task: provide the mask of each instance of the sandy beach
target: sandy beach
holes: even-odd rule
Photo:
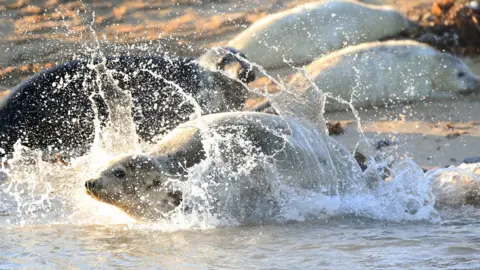
[[[207,48],[217,45],[225,45],[228,40],[255,21],[271,13],[310,1],[275,0],[235,1],[231,0],[217,1],[184,0],[166,1],[92,1],[75,2],[51,0],[40,5],[34,1],[19,0],[15,1],[0,1],[0,31],[4,37],[0,42],[0,65],[0,89],[7,90],[32,74],[60,62],[68,60],[74,55],[86,53],[94,48],[97,40],[101,46],[101,51],[106,54],[130,53],[153,54],[166,53],[182,56],[198,56]],[[335,137],[347,145],[351,151],[356,147],[367,156],[390,155],[412,158],[425,169],[460,164],[465,157],[480,156],[480,100],[477,96],[468,98],[442,102],[426,102],[360,111],[361,126],[363,134],[359,132],[356,120],[350,112],[329,113],[325,117],[332,122],[340,121],[345,133]],[[433,0],[410,1],[406,0],[372,0],[363,2],[392,5],[415,21],[419,15],[411,11],[418,7],[429,7]],[[471,56],[467,61],[476,74],[480,74],[480,59]],[[392,144],[379,150],[375,145],[383,139]],[[289,71],[272,71],[272,74],[288,75]],[[262,79],[251,85],[260,86],[266,81]]]

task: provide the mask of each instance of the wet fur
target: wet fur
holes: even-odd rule
[[[83,60],[76,60],[50,68],[33,76],[12,89],[10,96],[5,100],[0,108],[0,147],[7,153],[11,153],[15,142],[20,138],[24,146],[45,150],[49,147],[52,153],[63,152],[68,156],[81,155],[89,149],[94,137],[94,112],[89,96],[93,95],[94,103],[98,107],[101,124],[105,124],[108,118],[108,109],[103,99],[98,93],[98,87],[92,83],[99,77],[103,89],[113,87],[105,76],[88,67],[88,62]],[[176,84],[200,103],[204,113],[209,113],[241,109],[248,92],[241,84],[233,79],[249,80],[253,78],[229,78],[218,72],[205,69],[193,59],[132,56],[106,58],[106,68],[114,71],[113,76],[121,90],[130,90],[133,99],[132,114],[139,137],[145,141],[150,141],[156,136],[164,134],[181,123],[188,121],[194,108],[171,86],[164,81],[140,69],[147,69]],[[236,59],[230,59],[229,64]]]
[[[319,102],[319,91],[310,82],[310,78],[319,89],[333,97],[338,97],[348,102],[352,99],[352,92],[356,91],[352,102],[355,108],[367,108],[373,106],[380,106],[394,102],[405,103],[427,99],[436,99],[449,98],[475,91],[479,92],[479,83],[478,79],[461,59],[438,51],[428,45],[412,41],[389,41],[367,43],[343,49],[318,59],[306,67],[307,77],[303,72],[299,72],[290,83],[291,88],[308,101]],[[349,106],[328,98],[325,111],[334,111],[348,108]],[[457,77],[460,72],[464,73],[462,77]]]
[[[265,168],[274,163],[276,172],[287,185],[308,190],[315,190],[331,194],[351,192],[355,185],[340,183],[334,179],[355,179],[354,175],[360,175],[361,170],[343,147],[329,137],[324,138],[326,145],[322,145],[322,140],[313,139],[305,142],[305,136],[310,135],[306,129],[293,121],[288,121],[278,116],[268,114],[239,112],[208,115],[181,125],[165,136],[150,155],[130,156],[115,162],[102,172],[99,178],[87,181],[86,188],[100,197],[114,196],[118,199],[114,204],[136,217],[148,219],[166,217],[174,204],[165,203],[162,211],[156,212],[154,208],[163,200],[175,200],[175,190],[169,188],[170,181],[186,181],[188,169],[203,161],[209,154],[203,143],[204,136],[210,137],[210,130],[222,138],[235,138],[223,145],[221,140],[217,146],[221,151],[216,153],[211,168],[214,175],[213,181],[224,182],[231,178],[231,173],[242,175],[239,170],[247,158],[255,158],[254,164],[245,177],[251,178],[248,188],[244,186],[235,199],[228,199],[224,197],[225,190],[219,189],[216,199],[219,210],[228,201],[242,200],[244,206],[249,205],[246,210],[236,204],[228,206],[229,211],[236,209],[240,216],[245,217],[253,214],[257,206],[269,200],[270,184],[270,177]],[[120,167],[125,172],[129,181],[126,186],[113,172]],[[152,193],[153,205],[146,205],[138,198]],[[341,154],[341,161],[328,156],[333,151]],[[150,191],[152,186],[160,186],[158,194]],[[139,185],[134,195],[129,186]],[[245,148],[244,142],[252,143],[251,148]],[[102,196],[101,189],[105,191]]]

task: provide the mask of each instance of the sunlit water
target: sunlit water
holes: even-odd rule
[[[48,267],[55,268],[70,268],[74,266],[81,269],[101,268],[164,269],[325,269],[368,268],[419,269],[424,268],[477,269],[480,258],[479,222],[454,222],[443,224],[434,224],[426,222],[412,223],[397,223],[377,221],[353,217],[290,224],[224,228],[205,230],[191,230],[175,232],[168,232],[147,228],[138,229],[125,226],[87,226],[55,225],[4,229],[0,247],[2,251],[0,257],[0,268]]]
[[[0,268],[67,268],[200,269],[299,269],[392,268],[396,269],[429,268],[473,269],[480,267],[480,210],[469,206],[436,208],[435,179],[448,178],[449,174],[459,174],[479,182],[479,171],[475,168],[466,170],[453,168],[425,174],[420,167],[410,161],[398,161],[391,170],[391,181],[380,183],[368,191],[338,196],[328,196],[320,193],[283,190],[279,212],[272,217],[243,223],[236,220],[219,218],[208,211],[210,205],[204,201],[195,201],[198,211],[191,213],[177,212],[171,219],[152,222],[137,222],[116,208],[96,201],[85,194],[84,182],[98,174],[109,160],[122,153],[140,153],[142,149],[136,142],[136,134],[118,134],[114,124],[98,133],[92,150],[85,156],[75,159],[67,166],[51,164],[41,161],[41,153],[17,146],[14,158],[9,161],[10,167],[3,170],[10,178],[0,177],[0,225],[3,231],[0,237]],[[184,194],[197,194],[200,199],[208,195],[199,181],[204,170],[201,166],[191,173],[191,181],[184,188]],[[128,109],[115,116],[117,123],[132,123]],[[372,161],[366,175],[379,173],[374,167],[383,165]],[[276,104],[279,110],[289,116],[288,104]],[[122,148],[113,143],[120,135],[123,140]],[[129,100],[128,93],[122,92],[120,97]],[[295,112],[300,121],[313,119],[302,119],[301,113]],[[319,113],[317,121],[323,124],[323,118]],[[120,102],[112,101],[108,104],[113,106]],[[220,138],[213,136],[211,144]]]

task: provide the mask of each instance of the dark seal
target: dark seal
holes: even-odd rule
[[[245,85],[254,78],[242,56],[241,60],[228,49],[210,56],[217,58],[210,61],[217,64],[209,67],[204,67],[195,59],[142,56],[130,56],[112,57],[100,60],[76,60],[55,66],[31,77],[14,88],[9,96],[0,106],[0,150],[2,155],[11,153],[15,142],[20,139],[22,144],[30,148],[43,150],[47,153],[62,153],[68,156],[77,156],[85,153],[93,143],[95,111],[98,111],[99,121],[105,126],[110,111],[105,101],[116,94],[112,89],[128,90],[132,97],[132,114],[138,136],[145,141],[150,141],[156,136],[164,134],[181,123],[186,122],[194,111],[194,107],[185,97],[185,93],[197,100],[204,114],[226,111],[233,111],[241,109],[248,93]],[[237,61],[240,68],[231,69]],[[103,68],[97,68],[101,63]]]

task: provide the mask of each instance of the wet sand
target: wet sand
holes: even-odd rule
[[[351,113],[344,112],[325,115],[330,121],[339,120],[344,126],[344,134],[335,137],[341,142],[346,144],[350,149],[354,149],[358,144],[358,150],[367,156],[391,155],[401,158],[410,158],[424,168],[428,169],[461,164],[464,159],[468,157],[480,156],[480,102],[468,100],[456,100],[440,102],[427,102],[407,105],[388,109],[363,111],[359,113],[361,121],[361,127],[364,132],[362,136],[358,131],[357,121],[352,120]],[[377,149],[382,140],[391,145]]]
[[[271,13],[310,1],[302,0],[266,0],[244,1],[227,0],[207,1],[192,0],[158,1],[94,1],[72,2],[56,0],[50,0],[40,4],[30,0],[4,1],[0,2],[0,32],[4,37],[0,42],[0,50],[5,53],[0,54],[0,90],[7,90],[32,74],[57,63],[69,60],[74,55],[85,53],[95,48],[97,39],[104,54],[126,53],[159,54],[167,51],[171,54],[182,56],[198,56],[207,48],[216,45],[225,45],[228,40],[255,21]],[[451,101],[423,103],[364,111],[360,113],[362,127],[368,143],[360,141],[359,150],[367,155],[378,155],[381,151],[413,159],[420,165],[428,168],[459,164],[465,157],[480,156],[480,98],[471,98]],[[325,115],[330,121],[340,121],[345,125],[345,134],[335,137],[353,150],[360,138],[355,120],[351,113],[343,112]],[[431,6],[432,0],[411,1],[407,0],[369,0],[364,2],[390,4],[403,12],[416,21],[418,15],[411,11],[413,7]],[[375,143],[387,139],[395,144],[379,151],[375,149]],[[476,73],[480,75],[480,59],[474,58],[468,61]],[[272,71],[272,74],[288,75],[288,71]]]
[[[225,0],[196,0],[124,1],[120,0],[108,1],[87,0],[83,1],[68,1],[52,0],[41,3],[29,0],[2,0],[0,4],[0,32],[4,38],[0,42],[0,51],[5,52],[0,55],[0,90],[8,89],[30,75],[59,62],[69,60],[72,56],[85,53],[96,46],[96,41],[100,42],[102,51],[106,54],[121,53],[127,51],[131,53],[151,53],[156,54],[167,51],[171,55],[190,56],[198,56],[206,49],[216,45],[225,45],[227,41],[257,20],[269,14],[307,2],[312,0],[261,0],[247,1]],[[383,3],[392,5],[406,13],[413,5],[428,4],[433,0],[410,1],[406,0],[363,0],[362,2],[378,4]]]

